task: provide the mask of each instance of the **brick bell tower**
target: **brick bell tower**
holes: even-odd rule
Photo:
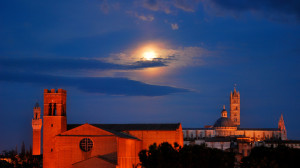
[[[33,108],[33,113],[34,115],[32,120],[33,136],[33,142],[32,155],[41,155],[41,131],[42,125],[41,112],[41,108],[40,108],[38,103],[36,103],[34,109]]]
[[[57,160],[57,156],[56,152],[57,150],[55,147],[55,136],[67,130],[66,106],[66,90],[61,89],[55,90],[56,89],[47,90],[49,89],[44,89],[44,112],[43,139],[43,167],[46,168],[52,168],[57,167],[55,164],[55,160]]]
[[[236,91],[236,89],[234,86],[234,90],[235,91],[231,92],[230,97],[230,118],[234,124],[238,127],[240,126],[240,93]]]

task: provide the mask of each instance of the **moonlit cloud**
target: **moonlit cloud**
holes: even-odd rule
[[[179,28],[179,27],[177,23],[173,23],[175,24],[171,24],[171,28],[174,30],[180,29]]]
[[[194,8],[197,6],[198,2],[198,0],[144,0],[142,4],[142,6],[150,10],[155,11],[162,11],[167,14],[171,14],[174,11],[178,9],[187,12],[194,12],[195,10]]]
[[[197,6],[198,0],[175,0],[174,6],[184,11],[189,12],[194,12],[195,10],[194,8]]]
[[[121,53],[111,54],[110,57],[103,59],[106,61],[110,63],[118,64],[123,65],[129,65],[137,63],[143,63],[147,62],[154,63],[160,63],[165,66],[175,68],[173,67],[192,66],[198,66],[204,64],[204,59],[203,61],[204,56],[210,53],[209,51],[203,48],[195,46],[196,47],[181,47],[173,48],[161,46],[156,48],[154,44],[150,45],[156,53],[157,54],[157,58],[156,58],[151,61],[147,61],[143,60],[140,48],[144,47],[140,47],[136,49],[125,51]],[[147,46],[147,44],[144,45]]]
[[[125,64],[118,64],[118,62],[108,62],[103,60],[90,58],[41,58],[30,57],[26,58],[0,58],[0,67],[7,70],[14,71],[38,72],[43,73],[64,72],[69,71],[75,73],[79,71],[96,71],[119,70],[131,70],[147,68],[152,67],[157,67],[166,66],[164,63],[158,60],[156,61],[137,61],[129,62]]]
[[[151,15],[147,15],[139,14],[136,12],[129,11],[128,14],[129,14],[143,21],[149,21],[150,22],[154,20],[154,16]]]

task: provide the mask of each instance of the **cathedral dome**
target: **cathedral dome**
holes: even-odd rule
[[[224,117],[219,118],[216,122],[215,121],[214,127],[235,127],[234,123],[228,118]]]
[[[223,107],[223,109],[221,113],[221,118],[220,118],[215,122],[214,127],[235,127],[235,124],[230,120],[232,119],[227,118],[227,112],[225,108],[225,104]]]

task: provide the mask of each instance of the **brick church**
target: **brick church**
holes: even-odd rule
[[[137,166],[139,162],[138,153],[143,149],[148,149],[149,145],[155,143],[159,144],[163,142],[168,142],[171,144],[177,143],[183,147],[183,135],[181,123],[167,124],[82,124],[68,124],[67,119],[66,100],[67,94],[66,90],[60,89],[57,90],[53,89],[49,90],[45,88],[44,93],[44,104],[43,123],[41,117],[41,109],[37,103],[34,108],[34,117],[32,121],[33,135],[33,155],[41,155],[41,146],[43,151],[43,168],[76,168],[93,167],[114,168],[132,168]],[[43,129],[43,143],[41,144],[41,129]]]

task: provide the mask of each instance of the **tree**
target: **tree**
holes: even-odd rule
[[[241,168],[254,168],[258,167],[263,168],[285,168],[296,167],[300,167],[300,160],[299,162],[300,154],[300,149],[295,149],[287,147],[283,145],[279,145],[279,146],[275,148],[261,147],[257,147],[253,148],[249,156],[242,159],[242,161]]]
[[[216,167],[229,168],[234,167],[234,154],[230,152],[225,152],[221,150],[216,149],[208,148],[203,145],[185,146],[181,148],[178,144],[174,144],[174,146],[166,142],[159,145],[155,144],[151,145],[148,150],[142,150],[139,154],[140,159],[142,167],[147,168],[163,168],[167,167],[178,168],[212,168]]]

